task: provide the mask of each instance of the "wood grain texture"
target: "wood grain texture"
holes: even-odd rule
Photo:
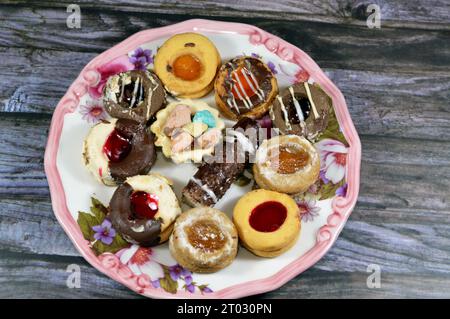
[[[396,69],[404,71],[413,71],[417,69],[437,72],[448,71],[450,44],[448,40],[450,30],[431,30],[388,28],[378,30],[370,29],[366,26],[321,23],[299,20],[295,21],[279,19],[246,18],[244,22],[250,23],[288,40],[312,56],[322,67],[329,68],[372,70],[377,71],[386,68],[386,61],[389,61],[389,69]],[[107,49],[136,32],[144,29],[158,27],[186,20],[186,15],[150,14],[139,12],[122,13],[108,10],[87,10],[83,13],[81,29],[70,29],[66,27],[67,14],[65,10],[57,10],[49,8],[18,8],[14,6],[1,6],[0,19],[5,22],[0,25],[0,46],[11,47],[49,49],[70,51],[99,52]],[[242,21],[242,19],[223,17],[227,21]]]
[[[81,0],[76,2],[83,9],[94,10],[98,9],[119,12],[130,12],[168,14],[199,15],[205,15],[212,18],[217,17],[255,17],[273,19],[317,21],[338,24],[351,24],[364,25],[369,14],[366,7],[370,4],[377,4],[380,8],[382,23],[383,27],[402,27],[432,29],[450,29],[448,22],[449,2],[444,0],[437,0],[427,1],[415,0],[411,1],[405,0],[394,1],[382,0],[363,1],[357,0],[333,0],[319,1],[281,0],[277,1],[267,0],[253,0],[247,1],[235,0],[221,1],[201,0],[187,1],[167,0],[163,1],[155,0],[141,0],[125,1],[103,0],[97,1]],[[64,0],[56,2],[48,1],[6,0],[4,4],[23,5],[41,7],[66,8],[68,4],[74,3],[69,0]]]
[[[344,69],[324,68],[331,80],[339,87],[346,98],[349,109],[358,131],[362,134],[395,136],[397,137],[450,140],[450,111],[445,105],[450,98],[450,72],[425,72],[419,73],[413,70],[408,72],[389,70],[369,71]],[[51,114],[60,99],[79,72],[95,55],[94,53],[51,50],[11,48],[0,48],[3,62],[0,66],[0,79],[4,84],[0,94],[0,112],[13,112]],[[65,77],[56,77],[53,75],[63,73]],[[410,116],[413,114],[421,114],[421,116]],[[15,81],[9,81],[12,76]]]
[[[43,167],[43,157],[51,115],[58,101],[86,63],[99,53],[140,30],[169,24],[196,17],[210,18],[254,24],[285,39],[301,48],[313,57],[345,95],[352,118],[360,135],[363,147],[360,196],[356,207],[335,245],[318,264],[277,290],[260,296],[264,298],[418,298],[450,298],[450,149],[447,144],[450,139],[450,41],[450,2],[442,0],[386,1],[296,1],[290,0],[262,1],[142,1],[80,0],[82,15],[82,30],[66,28],[66,6],[73,1],[38,1],[6,0],[0,4],[0,77],[2,84],[0,95],[0,246],[0,298],[20,297],[25,298],[135,298],[139,296],[90,267],[79,254],[54,217]],[[365,26],[366,8],[369,3],[378,3],[382,11],[382,30],[370,30]],[[79,264],[82,272],[82,289],[68,289],[66,267],[71,264]],[[381,265],[383,286],[379,289],[367,289],[368,264]]]

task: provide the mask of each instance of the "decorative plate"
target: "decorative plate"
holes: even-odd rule
[[[237,298],[274,290],[313,265],[328,251],[340,233],[356,202],[358,193],[361,149],[359,138],[350,118],[343,95],[313,60],[300,49],[277,37],[251,25],[203,20],[190,20],[175,25],[139,32],[93,59],[83,70],[59,103],[53,117],[45,157],[45,168],[50,188],[53,207],[56,217],[79,251],[90,264],[105,274],[140,294],[150,297],[165,298]],[[193,274],[179,266],[171,256],[167,244],[151,248],[144,248],[126,243],[119,234],[111,230],[108,238],[101,238],[101,231],[112,226],[105,218],[106,207],[116,188],[103,186],[93,179],[81,162],[82,144],[91,126],[107,115],[99,98],[108,76],[127,70],[152,68],[154,55],[157,49],[166,39],[175,34],[191,31],[206,35],[215,44],[224,60],[240,55],[251,55],[259,57],[270,67],[277,78],[281,90],[298,81],[316,82],[332,98],[335,116],[331,119],[327,129],[316,144],[322,159],[326,159],[328,166],[322,167],[319,181],[301,198],[297,198],[301,213],[302,225],[301,235],[295,246],[281,256],[270,259],[256,257],[242,247],[235,261],[228,267],[214,274]],[[152,170],[173,179],[175,193],[180,196],[182,188],[197,169],[194,164],[177,165],[162,159],[163,155],[158,151],[158,159]],[[251,189],[251,183],[245,186],[234,184],[215,207],[231,215],[232,209],[238,198]],[[201,100],[215,106],[213,92]]]

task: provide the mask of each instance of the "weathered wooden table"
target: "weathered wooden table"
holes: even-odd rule
[[[43,157],[51,115],[58,101],[86,63],[99,53],[140,30],[166,25],[195,17],[251,23],[277,35],[300,47],[313,57],[343,92],[363,145],[360,197],[357,206],[335,245],[319,263],[278,290],[261,296],[265,298],[434,297],[450,298],[450,0],[435,0],[303,1],[276,0],[244,1],[119,1],[76,1],[81,7],[81,30],[66,27],[66,6],[74,1],[37,1],[1,0],[0,10],[0,298],[47,298],[94,298],[117,297],[134,298],[139,296],[93,269],[81,258],[53,215],[46,178],[43,169]],[[81,266],[81,289],[70,289],[66,287],[67,267],[70,263]],[[379,4],[381,11],[381,29],[368,29],[366,7],[372,3]],[[367,267],[372,264],[381,266],[381,288],[368,288],[366,281],[368,276]]]

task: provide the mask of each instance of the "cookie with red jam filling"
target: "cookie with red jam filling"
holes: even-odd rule
[[[177,199],[171,187],[172,183],[164,177],[158,174],[135,176],[127,179],[124,184],[118,187],[113,196],[110,202],[108,217],[116,230],[121,234],[124,239],[133,244],[138,244],[142,246],[154,246],[167,241],[173,229],[173,224],[175,220],[182,212]]]
[[[92,127],[84,142],[83,151],[83,160],[84,164],[96,179],[100,182],[108,186],[114,186],[123,182],[126,178],[141,174],[146,174],[152,167],[156,159],[156,152],[154,142],[154,136],[145,125],[128,119],[113,119],[110,121],[104,121]]]
[[[239,237],[243,246],[256,255],[263,257],[275,257],[285,252],[295,244],[299,236],[301,225],[299,213],[299,209],[295,201],[288,195],[276,192],[260,189],[249,192],[241,197],[234,208],[233,215],[233,221],[238,231]]]

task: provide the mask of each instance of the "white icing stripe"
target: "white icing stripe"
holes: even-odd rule
[[[314,101],[313,101],[309,86],[308,82],[304,82],[304,84],[307,95],[312,107],[315,119],[319,118],[319,115],[316,108]]]
[[[289,87],[289,89],[291,96],[293,100],[293,103],[297,113],[298,117],[301,123],[302,122],[305,120],[303,114],[303,113],[299,104],[296,98],[295,97],[293,87]]]
[[[246,108],[250,109],[252,106],[251,100],[245,91],[242,83],[239,76],[235,76],[235,82],[237,83],[239,87],[239,89],[238,88],[235,87],[235,90],[238,94],[240,99],[243,100],[244,104],[245,104]],[[241,93],[245,95],[245,99],[243,99]],[[238,90],[240,89],[241,92]]]
[[[261,100],[263,101],[265,97],[264,92],[260,87],[255,77],[251,71],[248,71],[250,75],[252,80],[258,89],[259,93],[260,91],[261,96]]]
[[[255,82],[253,83],[252,82],[248,77],[246,73],[247,71],[250,75],[251,73],[251,72],[243,68],[242,67],[241,72],[245,79],[249,85],[249,86],[254,93],[258,95],[258,97],[262,100],[263,98],[260,92],[258,91],[259,89],[258,83]],[[257,89],[255,89],[255,87],[256,85]],[[255,86],[254,86],[253,84],[255,84]]]
[[[227,101],[229,106],[231,106],[235,108],[238,114],[240,114],[240,111],[236,103],[235,99],[233,95],[231,95],[228,99]],[[230,99],[232,102],[232,104],[230,104]]]
[[[121,90],[119,102],[122,102],[123,100],[124,89],[125,85],[124,81],[121,81]]]
[[[206,193],[207,193],[214,202],[215,203],[219,202],[218,201],[218,199],[214,192],[206,185],[202,184],[199,180],[192,176],[190,180],[194,182],[196,184]]]
[[[132,95],[132,99],[130,103],[130,107],[132,107],[134,104],[136,100],[136,96],[140,81],[140,77],[139,76],[135,82],[134,81],[134,86]]]
[[[287,129],[291,130],[292,128],[292,127],[289,121],[287,112],[285,106],[281,97],[279,96],[277,96],[277,98],[280,104],[281,109],[284,115],[285,120],[285,124],[287,128]]]

